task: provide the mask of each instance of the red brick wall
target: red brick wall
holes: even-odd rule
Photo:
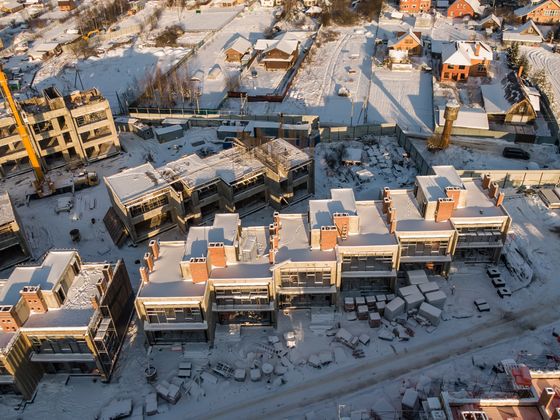
[[[40,290],[35,291],[23,292],[19,292],[27,305],[30,311],[38,313],[44,313],[48,311],[48,307],[43,298]]]
[[[435,218],[435,222],[440,222],[448,220],[452,217],[454,206],[454,201],[449,199],[443,199],[438,199],[438,200]]]
[[[447,11],[447,16],[455,18],[459,17],[468,16],[474,17],[474,11],[470,5],[463,0],[457,0],[452,4],[450,5]]]
[[[202,283],[208,281],[209,277],[208,269],[206,260],[202,258],[198,259],[192,259],[189,263],[191,273],[192,283]]]
[[[209,244],[208,249],[208,257],[210,260],[210,264],[215,267],[218,267],[222,268],[227,266],[225,249],[224,244],[221,243],[217,244]]]
[[[469,66],[465,66],[465,68],[461,69],[456,65],[452,66],[452,68],[447,64],[443,64],[441,71],[441,80],[467,80],[470,70]]]
[[[349,220],[350,220],[348,215],[336,215],[334,216],[333,217],[333,221],[337,229],[339,237],[342,233],[344,229],[345,230],[347,235],[349,231]]]
[[[320,249],[324,251],[325,250],[329,250],[334,249],[337,244],[338,233],[337,229],[324,229],[322,228],[320,232]]]
[[[12,315],[10,311],[0,311],[0,328],[5,332],[17,331],[20,326],[21,326],[17,319],[15,319]]]

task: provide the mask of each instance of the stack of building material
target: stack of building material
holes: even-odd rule
[[[179,371],[178,376],[181,378],[189,378],[191,377],[192,367],[192,363],[190,362],[181,362],[179,365]]]
[[[409,295],[416,294],[420,294],[420,290],[417,285],[411,285],[409,286],[405,286],[398,289],[398,296],[402,298]]]
[[[261,377],[261,370],[258,368],[253,368],[252,370],[251,368],[250,375],[251,381],[256,382],[256,381],[260,381]]]
[[[439,325],[442,311],[438,308],[428,303],[425,302],[420,305],[418,314],[423,317],[427,319],[431,324],[435,326]]]
[[[368,308],[368,310],[374,310],[376,306],[376,296],[368,296],[364,299],[366,300],[366,304]]]
[[[246,377],[246,370],[241,368],[237,368],[239,369],[235,369],[234,375],[234,379],[239,382],[244,382]]]
[[[417,286],[419,287],[420,292],[424,294],[436,291],[440,290],[439,289],[439,287],[437,283],[432,281],[432,282],[423,283]]]
[[[367,320],[368,318],[368,307],[365,305],[361,305],[357,307],[357,316],[359,320]]]
[[[418,285],[429,282],[428,278],[425,271],[423,270],[411,270],[406,272],[408,285]]]
[[[442,291],[438,290],[433,292],[427,293],[425,294],[426,300],[426,302],[440,309],[443,309],[445,304],[446,298],[446,294]]]
[[[354,311],[355,309],[355,302],[353,297],[345,297],[344,300],[344,310],[348,312]]]
[[[151,416],[157,414],[158,408],[157,398],[157,394],[155,393],[150,393],[146,396],[145,401],[145,412],[147,416]]]
[[[418,392],[412,388],[408,388],[405,392],[403,396],[401,405],[402,409],[402,417],[407,419],[411,419],[416,418],[420,406],[420,402]]]
[[[387,302],[377,302],[376,305],[377,313],[378,311],[380,315],[384,315],[385,309],[387,304],[385,303]]]
[[[397,317],[405,312],[405,302],[401,297],[397,297],[385,305],[384,316],[387,320],[392,321]]]
[[[381,317],[379,313],[377,312],[370,312],[369,315],[369,326],[372,328],[376,328],[380,327],[381,323]]]
[[[423,303],[425,299],[424,297],[425,296],[420,293],[416,293],[405,296],[404,299],[406,306],[406,311],[408,311],[419,308],[422,303]]]

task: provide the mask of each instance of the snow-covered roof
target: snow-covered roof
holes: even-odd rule
[[[77,255],[77,251],[50,251],[39,265],[19,266],[15,268],[3,286],[0,290],[0,305],[11,306],[17,304],[20,298],[20,292],[24,286],[39,286],[41,290],[50,291],[58,284],[64,271]]]
[[[240,179],[257,174],[264,171],[264,165],[243,148],[239,147],[232,147],[234,148],[223,150],[216,154],[203,158],[195,154],[188,155],[177,160],[169,163],[159,169],[162,176],[170,182],[180,179],[190,188],[194,188],[219,179],[230,185]]]
[[[396,39],[392,39],[388,42],[388,46],[391,47],[391,46],[399,44],[401,41],[410,36],[417,44],[422,45],[422,43],[418,37],[412,30],[410,27],[409,30],[397,38]]]
[[[286,171],[307,162],[311,159],[307,153],[283,139],[278,138],[269,141],[266,143],[258,147],[256,151],[260,151],[273,158],[277,162],[281,164]]]
[[[489,22],[493,22],[494,23],[499,27],[501,27],[503,19],[503,18],[495,16],[494,14],[490,14],[479,21],[479,25],[483,25]]]
[[[445,64],[470,66],[472,60],[490,61],[493,60],[493,52],[490,46],[484,42],[476,41],[456,41],[455,43],[443,44],[442,49],[442,60]],[[477,54],[477,47],[480,47]]]
[[[449,221],[441,222],[438,223],[432,220],[425,220],[420,210],[419,205],[412,191],[406,190],[391,190],[392,207],[396,210],[397,224],[397,232],[433,232],[444,231],[449,232],[453,231],[453,227]]]
[[[540,2],[532,2],[520,8],[516,9],[515,8],[514,14],[519,17],[523,17],[540,8],[547,5],[547,4],[552,3],[556,5],[556,7],[560,7],[560,1],[556,0],[544,0]]]
[[[161,136],[167,134],[176,132],[183,131],[183,129],[181,125],[172,125],[168,126],[158,127],[153,128],[153,130],[156,135],[157,136]]]
[[[15,220],[14,210],[9,196],[7,192],[3,192],[5,193],[0,193],[0,226],[5,224],[10,223]]]
[[[262,51],[266,50],[272,46],[272,45],[276,45],[278,42],[278,40],[272,39],[258,39],[254,45],[254,49],[257,51]]]
[[[467,128],[487,130],[489,129],[489,124],[486,112],[481,108],[472,108],[462,107],[459,111],[457,119],[453,124],[454,127],[463,128]],[[445,114],[445,107],[438,107],[438,125],[442,127],[445,123],[444,112]]]
[[[135,167],[131,168],[105,178],[105,182],[109,185],[121,202],[124,204],[144,196],[149,193],[156,192],[168,187],[168,184],[159,172],[149,162]]]
[[[206,257],[208,250],[208,243],[215,242],[223,243],[226,246],[232,246],[238,237],[239,216],[236,212],[231,214],[218,214],[216,215],[212,226],[199,226],[191,227],[188,234],[184,252],[184,260],[188,261],[191,258]]]
[[[465,2],[471,6],[473,10],[476,14],[480,14],[483,10],[479,1],[480,0],[465,0]]]
[[[529,101],[535,112],[540,111],[540,94],[537,89],[525,85],[520,79],[515,72],[512,71],[498,83],[487,85],[482,85],[481,88],[486,111],[490,114],[506,114],[511,108],[514,105],[525,99]]]
[[[528,20],[526,23],[520,26],[516,29],[511,29],[502,33],[502,40],[507,41],[514,42],[512,41],[535,43],[540,43],[544,41],[544,37],[542,33],[535,23],[531,20]]]
[[[243,54],[247,52],[252,46],[251,42],[245,38],[241,36],[239,36],[229,44],[225,49],[226,51],[229,50],[233,50],[235,51]]]
[[[270,45],[267,49],[263,50],[265,54],[273,50],[278,50],[288,55],[290,55],[297,51],[299,45],[299,41],[295,40],[281,39],[275,44]]]
[[[359,221],[359,230],[358,234],[350,235],[343,241],[339,244],[339,248],[357,246],[378,246],[397,245],[397,241],[395,236],[389,232],[389,228],[382,210],[382,203],[379,201],[356,201],[356,208],[357,214]]]

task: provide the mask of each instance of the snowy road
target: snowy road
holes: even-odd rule
[[[522,334],[522,333],[557,321],[560,313],[556,305],[558,297],[549,295],[545,301],[535,300],[538,304],[513,313],[504,313],[503,317],[482,327],[477,326],[442,337],[437,342],[429,346],[419,345],[412,347],[405,353],[369,361],[344,369],[340,369],[296,386],[277,390],[271,394],[266,394],[254,399],[243,400],[236,404],[221,407],[213,411],[191,412],[188,418],[264,418],[288,418],[308,412],[312,405],[334,400],[390,379],[394,379],[411,371],[426,367],[464,353],[470,352]],[[538,310],[547,307],[546,311]]]

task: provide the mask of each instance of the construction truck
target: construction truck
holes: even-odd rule
[[[35,176],[33,187],[36,192],[30,196],[39,198],[46,197],[57,193],[72,192],[84,188],[96,185],[100,182],[98,176],[95,172],[83,172],[77,175],[63,179],[59,179],[52,181],[46,174],[32,143],[31,138],[19,107],[12,95],[7,77],[0,67],[0,89],[15,121],[17,130],[27,154],[31,166]]]

